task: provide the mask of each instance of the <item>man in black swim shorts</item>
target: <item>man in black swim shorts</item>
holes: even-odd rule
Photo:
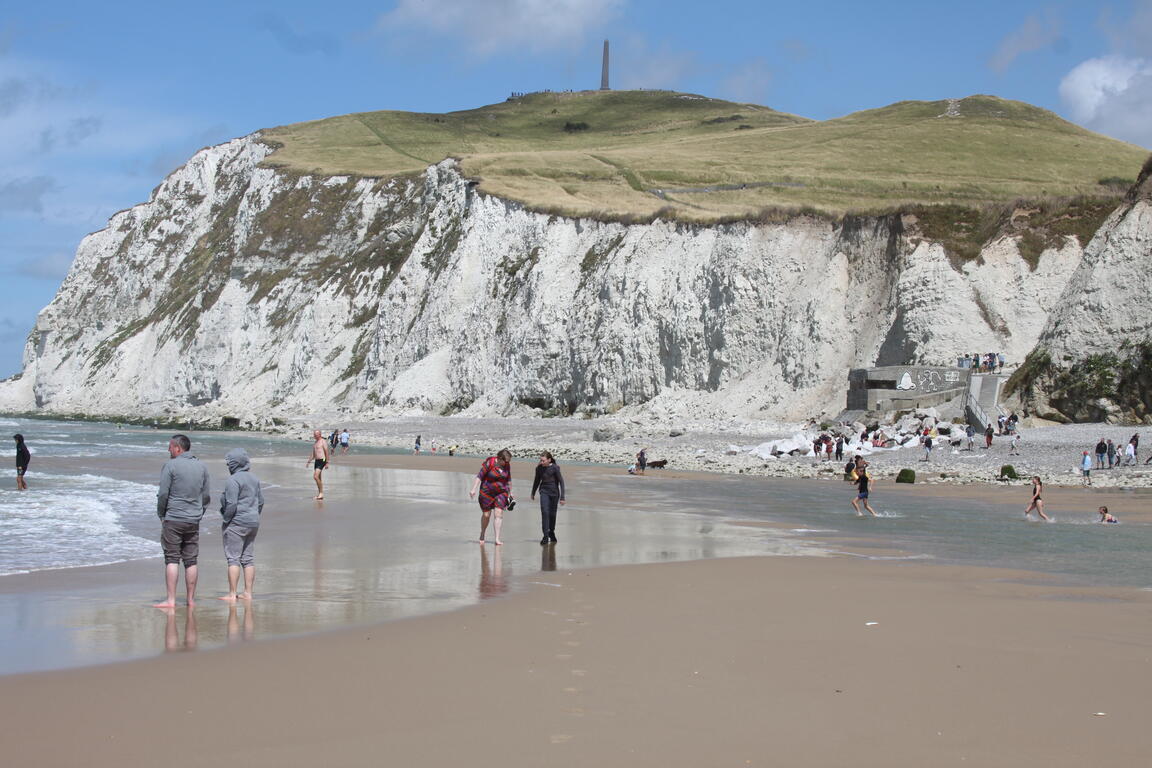
[[[323,480],[322,473],[330,460],[330,451],[328,441],[324,439],[320,430],[316,429],[313,433],[314,442],[308,460],[313,466],[313,476],[317,489],[316,500],[323,500]]]

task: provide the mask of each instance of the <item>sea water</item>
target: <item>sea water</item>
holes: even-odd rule
[[[23,433],[32,456],[27,479],[29,491],[16,491],[14,449],[0,479],[0,576],[50,569],[100,565],[161,556],[157,540],[156,495],[160,468],[167,457],[168,431],[95,422],[69,422],[32,419],[0,418],[0,435]],[[253,456],[269,456],[284,449],[291,441],[246,433],[196,433],[194,451],[221,453],[234,446],[244,447]],[[121,469],[135,469],[141,481],[119,479],[85,469],[94,459],[113,460]]]

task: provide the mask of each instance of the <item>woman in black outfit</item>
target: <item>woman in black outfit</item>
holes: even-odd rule
[[[557,542],[554,530],[556,522],[558,504],[565,505],[565,489],[562,475],[550,452],[544,451],[540,456],[530,496],[534,500],[538,490],[540,495],[541,519],[543,536],[539,544],[544,545]]]
[[[24,478],[30,461],[30,452],[25,443],[23,435],[18,433],[14,435],[16,446],[17,484],[18,490],[27,490],[27,485]]]

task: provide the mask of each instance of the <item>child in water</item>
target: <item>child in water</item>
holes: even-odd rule
[[[1099,522],[1103,524],[1118,523],[1118,519],[1109,513],[1107,506],[1100,506],[1098,510],[1100,517]]]

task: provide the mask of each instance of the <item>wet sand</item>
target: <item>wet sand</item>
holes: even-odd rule
[[[144,638],[130,655],[173,652],[127,663],[0,677],[0,717],[6,761],[14,765],[202,765],[228,758],[252,765],[589,765],[1014,765],[1133,765],[1147,758],[1152,736],[1142,724],[1152,646],[1152,592],[1130,589],[1077,589],[1015,571],[862,561],[851,557],[716,557],[795,548],[802,541],[770,526],[715,525],[677,510],[656,492],[663,476],[617,480],[598,468],[565,466],[573,503],[562,512],[561,546],[540,548],[533,505],[509,518],[505,547],[472,545],[478,514],[463,502],[475,458],[353,456],[338,459],[323,508],[310,501],[303,461],[269,460],[257,469],[276,504],[261,533],[256,602],[233,609],[213,599],[222,590],[217,538],[207,537],[199,607],[170,615],[145,607],[160,587],[160,561],[0,578],[0,605],[36,612],[36,600],[54,606],[42,622],[72,622],[82,636],[61,640],[83,645],[97,626],[113,648],[125,637]],[[458,589],[461,610],[387,622],[401,595],[428,589],[448,609]],[[383,568],[419,538],[426,569]],[[398,550],[381,536],[378,514],[390,514]],[[389,467],[461,470],[420,472],[415,482]],[[354,628],[278,639],[338,624]],[[694,562],[587,567],[663,559]],[[529,464],[516,464],[517,483],[529,476]],[[635,507],[635,494],[653,509]]]
[[[1012,573],[804,558],[749,558],[556,572],[521,595],[444,614],[352,630],[264,643],[243,643],[243,607],[238,618],[237,644],[221,651],[178,654],[125,664],[0,679],[0,713],[7,761],[14,765],[204,765],[226,760],[252,765],[588,765],[1115,766],[1140,765],[1152,748],[1152,737],[1144,723],[1152,621],[1147,594],[1071,591],[1013,584]],[[175,633],[186,631],[179,611]]]

